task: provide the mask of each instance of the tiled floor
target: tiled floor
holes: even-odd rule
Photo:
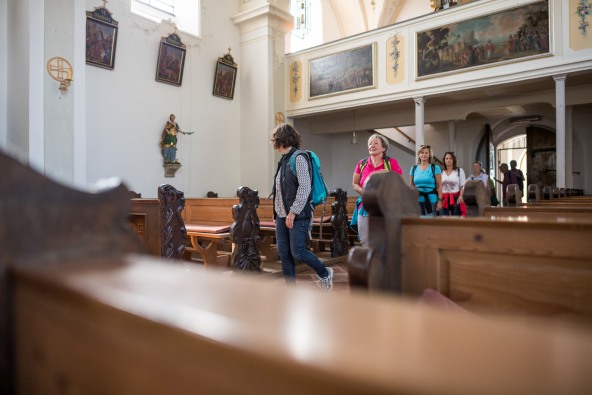
[[[327,266],[332,268],[334,272],[333,277],[333,292],[350,292],[346,259],[341,262],[327,262]],[[311,268],[304,264],[300,264],[297,269],[296,284],[297,287],[310,287],[319,288],[316,282],[318,278],[315,272]],[[281,272],[281,268],[278,263],[279,271],[273,274],[273,281],[285,282],[284,278]]]
[[[331,258],[328,252],[316,254],[327,266],[333,268],[334,273],[333,284],[333,292],[350,292],[347,264],[347,256],[336,258]],[[298,264],[297,268],[296,287],[309,287],[319,289],[317,282],[318,278],[315,272],[308,266],[304,264]],[[281,264],[279,261],[267,262],[263,261],[261,265],[262,273],[263,277],[275,282],[285,282],[281,268]],[[182,261],[188,270],[204,269],[202,264],[196,261]],[[212,270],[221,269],[227,271],[221,267],[219,268],[212,268]],[[228,270],[229,274],[232,271]]]

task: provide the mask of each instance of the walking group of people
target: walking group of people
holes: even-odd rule
[[[290,159],[295,152],[300,149],[301,141],[300,134],[290,124],[280,124],[273,130],[270,142],[276,151],[282,154],[274,178],[272,193],[274,201],[274,214],[276,225],[276,240],[284,277],[288,283],[294,283],[296,275],[295,265],[298,260],[308,265],[317,273],[319,286],[327,292],[333,288],[333,269],[326,267],[318,257],[307,248],[307,239],[314,212],[311,202],[312,182],[312,166],[307,155],[296,154],[294,162],[294,170],[290,164]],[[421,215],[425,216],[448,215],[461,216],[466,214],[463,197],[465,183],[469,180],[481,180],[488,189],[492,190],[492,204],[498,204],[495,194],[495,186],[483,170],[481,162],[475,161],[472,166],[472,173],[467,177],[463,169],[458,166],[457,159],[453,152],[446,152],[443,159],[445,166],[435,165],[432,148],[428,145],[422,145],[417,153],[417,162],[409,171],[409,185],[416,188],[419,192],[418,202]],[[365,245],[368,241],[368,215],[364,208],[361,196],[371,175],[377,172],[395,172],[403,177],[403,171],[395,158],[386,155],[389,145],[388,139],[377,133],[371,136],[368,141],[369,157],[359,160],[353,172],[353,188],[360,196],[356,204],[356,210],[352,217],[352,223],[357,225],[359,240]],[[519,169],[515,169],[515,161],[511,161],[512,172],[505,163],[499,167],[504,175],[503,185],[505,189],[509,183],[519,184],[518,175]]]

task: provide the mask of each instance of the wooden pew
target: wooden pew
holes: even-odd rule
[[[318,252],[324,252],[326,244],[331,246],[331,257],[338,257],[347,255],[348,249],[348,244],[354,244],[350,242],[351,234],[350,230],[348,229],[349,219],[348,213],[352,210],[353,204],[347,197],[347,193],[340,188],[336,188],[327,198],[327,204],[316,205],[314,214],[311,245],[314,250]],[[265,199],[260,202],[258,211],[261,225],[261,240],[260,244],[262,256],[263,255],[269,258],[266,260],[278,260],[277,251],[273,245],[275,237],[275,223],[273,217],[273,203],[272,199]]]
[[[517,221],[512,219],[462,218],[414,218],[409,214],[401,213],[398,196],[408,188],[403,183],[395,182],[386,175],[380,175],[367,186],[368,199],[373,211],[370,223],[370,248],[354,248],[350,256],[349,267],[368,274],[357,274],[368,287],[387,290],[417,297],[426,289],[433,288],[465,309],[487,315],[511,315],[523,317],[553,318],[561,321],[592,326],[592,250],[588,247],[592,236],[592,222],[586,221],[537,220]],[[400,221],[400,230],[391,224]],[[388,278],[390,282],[374,280]],[[397,239],[402,243],[397,250]]]
[[[158,199],[144,199],[137,197],[131,198],[131,207],[129,218],[133,228],[140,238],[145,252],[155,256],[160,256],[169,259],[179,259],[184,255],[186,234],[185,227],[181,216],[184,206],[184,193],[167,184],[162,184],[157,191]],[[130,196],[139,196],[135,194]]]
[[[347,192],[338,187],[337,189],[333,190],[327,200],[327,204],[318,205],[315,209],[312,232],[312,238],[311,243],[316,251],[325,251],[326,244],[330,246],[331,257],[338,257],[347,255],[349,248],[349,218],[347,209],[348,201]]]
[[[186,249],[190,253],[199,253],[203,260],[204,266],[214,265],[227,267],[231,264],[230,259],[232,248],[230,228],[234,220],[232,214],[232,206],[239,204],[239,198],[185,198],[185,210],[183,216],[188,236],[190,240],[190,246]]]
[[[571,195],[571,189],[569,195],[551,200],[540,200],[540,192],[537,184],[532,184],[528,186],[529,199],[527,203],[519,205],[515,207],[486,207],[484,210],[484,216],[504,217],[516,217],[532,219],[563,219],[573,221],[588,221],[592,220],[592,198],[583,196]]]
[[[140,238],[144,252],[156,256],[161,256],[161,245],[160,208],[160,202],[158,199],[140,198],[131,198],[131,207],[129,217],[132,227]]]
[[[554,220],[563,219],[566,221],[592,221],[592,204],[588,207],[558,206],[557,207],[542,205],[529,205],[514,207],[486,207],[484,211],[484,217],[490,217],[500,218],[504,217],[517,218],[522,218],[530,220]]]
[[[513,321],[494,323],[464,314],[452,314],[381,295],[347,294],[329,295],[308,289],[298,289],[250,277],[222,275],[216,272],[192,271],[151,257],[128,254],[142,248],[127,225],[129,205],[124,187],[99,195],[77,192],[55,184],[0,154],[0,165],[10,175],[0,179],[0,237],[0,346],[0,392],[7,395],[71,393],[93,395],[220,394],[224,393],[341,394],[488,394],[509,393],[532,394],[584,394],[592,383],[588,368],[592,363],[592,338],[590,333],[561,327],[535,326]]]
[[[467,216],[470,217],[483,216],[484,210],[491,205],[490,190],[479,180],[470,180],[465,183],[463,194],[463,199],[465,203],[467,211]]]
[[[239,199],[239,203],[232,208],[233,220],[230,230],[231,240],[233,244],[231,264],[236,270],[256,272],[260,272],[261,260],[261,255],[259,251],[260,233],[260,224],[257,211],[260,202],[258,191],[245,187],[240,187],[237,191],[237,195]]]

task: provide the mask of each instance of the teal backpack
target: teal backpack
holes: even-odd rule
[[[311,164],[312,190],[312,203],[313,207],[325,202],[328,194],[328,190],[320,170],[320,161],[317,155],[314,152],[307,150],[308,151],[296,150],[290,158],[290,167],[294,175],[296,175],[295,157],[300,154],[305,154]]]

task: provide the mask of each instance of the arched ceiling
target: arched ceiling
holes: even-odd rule
[[[337,20],[338,25],[343,29],[342,33],[343,37],[349,36],[392,24],[396,21],[399,13],[402,7],[407,0],[326,0],[326,4],[330,6]]]

